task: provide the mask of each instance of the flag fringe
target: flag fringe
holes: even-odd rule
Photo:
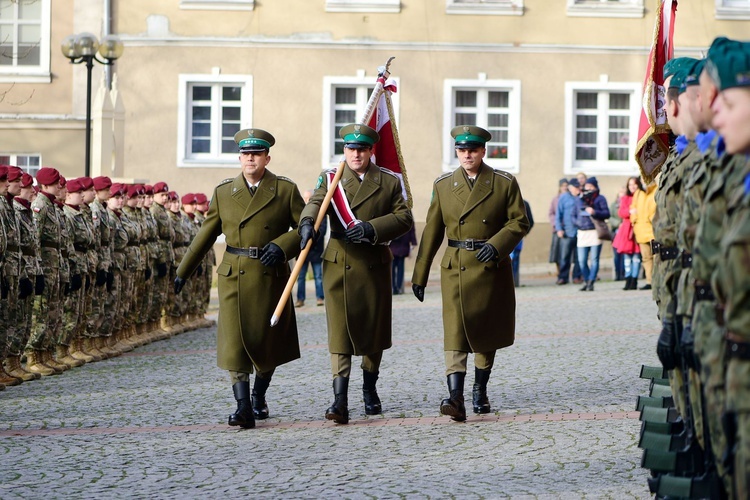
[[[413,207],[413,197],[412,197],[409,183],[401,148],[400,141],[395,120],[394,112],[391,100],[391,93],[384,89],[384,95],[389,116],[391,124],[391,128],[399,164],[401,170],[402,178],[407,196],[407,205],[411,210]]]

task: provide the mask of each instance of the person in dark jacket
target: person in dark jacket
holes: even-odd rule
[[[555,221],[555,228],[559,239],[560,251],[560,263],[557,284],[562,285],[569,283],[571,263],[576,259],[577,228],[574,221],[578,208],[578,197],[580,194],[580,182],[575,178],[570,178],[568,185],[568,192],[561,195],[558,203]],[[574,279],[576,274],[574,269]]]
[[[514,279],[514,286],[518,287],[520,284],[520,276],[519,272],[520,266],[520,254],[523,248],[523,240],[521,240],[511,253],[513,277]],[[529,233],[535,224],[529,203],[525,200],[523,200],[528,220],[529,220]]]
[[[413,225],[408,232],[392,240],[389,246],[393,255],[392,270],[392,279],[393,295],[404,294],[404,270],[405,258],[410,256],[411,247],[417,245],[416,233]]]
[[[609,218],[610,214],[606,198],[599,193],[598,181],[595,177],[591,177],[586,180],[581,196],[577,201],[577,209],[575,213],[574,222],[577,228],[577,247],[578,259],[585,281],[582,291],[593,291],[599,268],[599,262],[602,246],[602,242],[599,238],[592,219],[603,221]],[[591,258],[591,265],[588,264],[589,254]]]
[[[322,256],[325,246],[325,241],[322,236],[315,241],[310,250],[305,261],[302,266],[297,281],[297,300],[294,305],[303,308],[306,296],[305,283],[309,264],[312,267],[316,293],[316,300],[317,306],[324,306],[324,299],[322,263]],[[327,217],[323,219],[319,231],[320,235],[323,236],[327,233]],[[306,204],[314,192],[311,190],[306,190],[302,195]]]

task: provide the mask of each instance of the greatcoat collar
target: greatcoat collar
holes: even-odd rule
[[[485,199],[492,194],[494,177],[493,169],[484,163],[482,165],[476,177],[474,184],[473,189],[469,186],[468,178],[462,167],[458,167],[454,172],[451,179],[452,185],[452,191],[454,195],[463,205],[463,209],[461,215],[461,219],[465,216]]]
[[[267,169],[263,176],[254,195],[251,195],[246,180],[242,174],[238,175],[232,182],[232,197],[244,210],[241,221],[243,222],[250,218],[271,202],[276,195],[277,191],[277,176]]]

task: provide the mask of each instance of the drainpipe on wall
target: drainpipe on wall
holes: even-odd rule
[[[112,30],[112,18],[111,10],[112,6],[111,4],[112,0],[103,0],[104,4],[103,9],[103,15],[102,38],[110,34]],[[111,90],[112,86],[112,67],[106,64],[104,67],[105,80],[107,88]]]

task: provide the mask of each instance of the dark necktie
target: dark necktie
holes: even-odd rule
[[[471,188],[473,188],[475,182],[475,178],[469,178],[469,183]]]
[[[252,186],[249,188],[251,196],[254,196],[257,190],[257,186]]]

